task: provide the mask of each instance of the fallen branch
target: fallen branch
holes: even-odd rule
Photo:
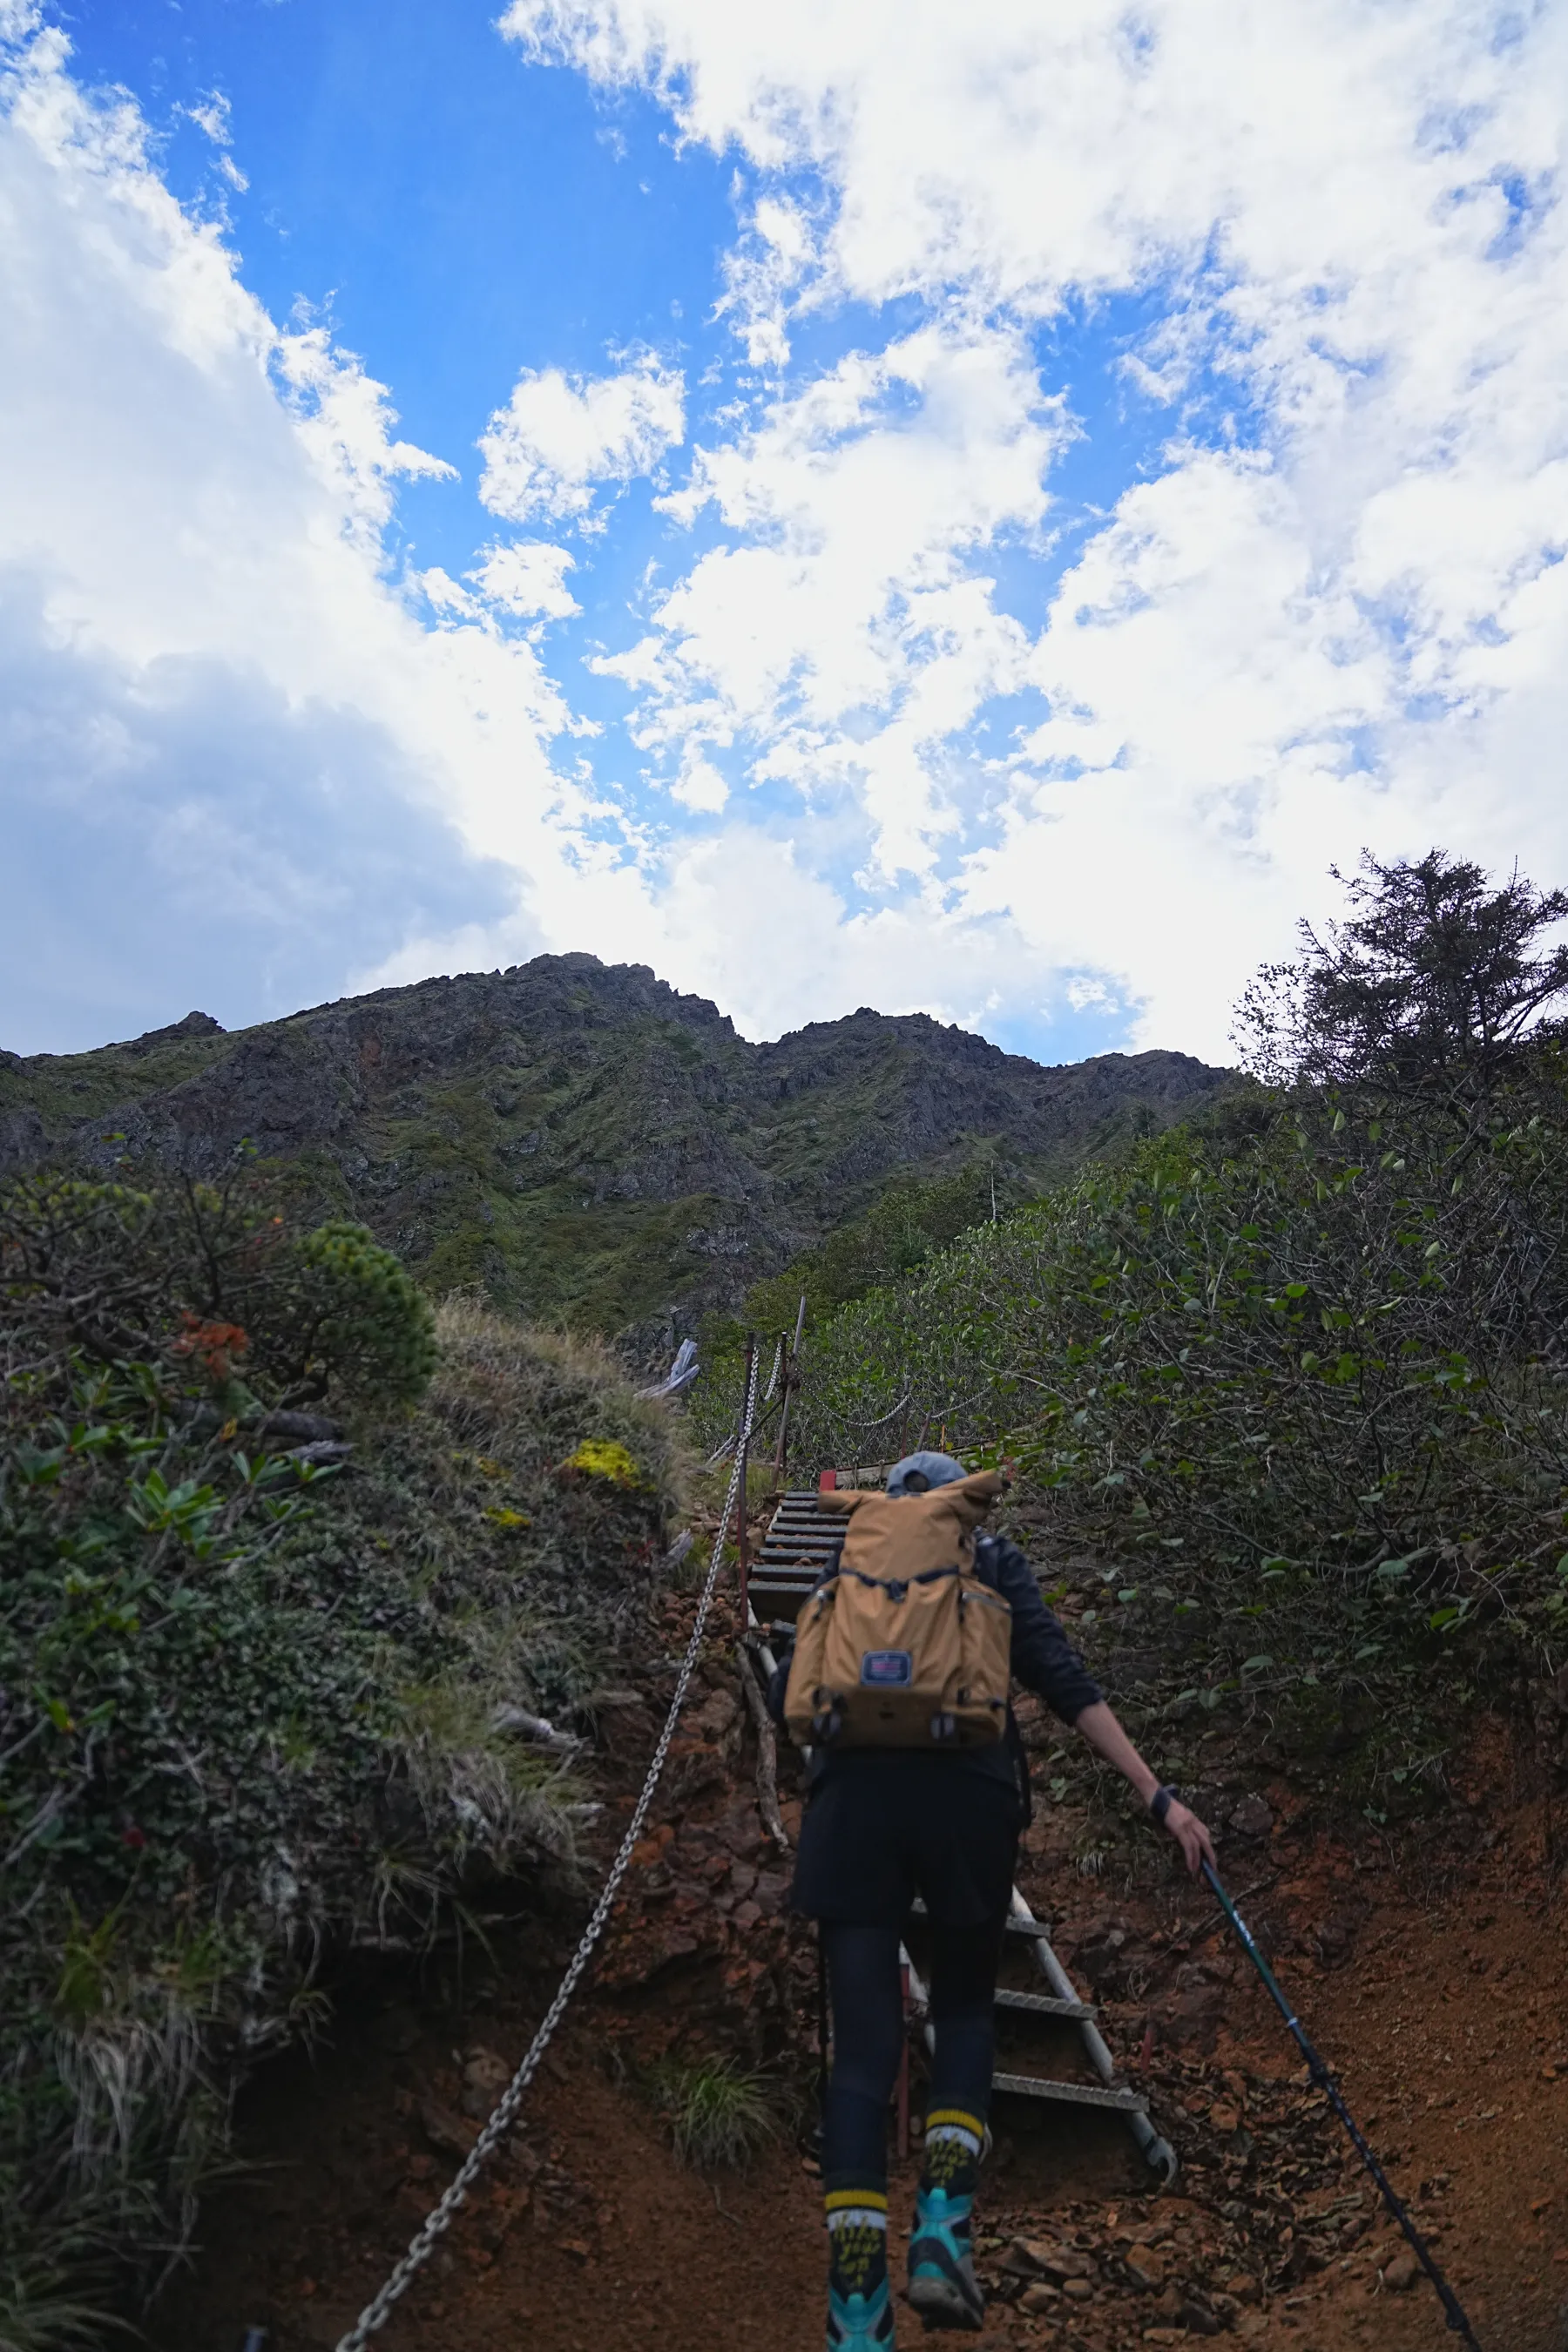
[[[740,1677],[746,1702],[757,1732],[758,1756],[756,1778],[760,1815],[768,1832],[781,1852],[790,1852],[790,1841],[782,1822],[777,1792],[777,1748],[773,1727],[751,1664],[749,1654],[742,1646],[738,1654]]]

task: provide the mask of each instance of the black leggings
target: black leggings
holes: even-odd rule
[[[886,2180],[888,2114],[904,2041],[898,1929],[823,1921],[820,1925],[832,2005],[833,2060],[824,2114],[823,2177],[867,2188]],[[929,2093],[931,2107],[959,2107],[984,2121],[989,2108],[994,2051],[994,1991],[1005,1920],[1000,1917],[977,1927],[931,1927],[931,2016],[935,2034]]]

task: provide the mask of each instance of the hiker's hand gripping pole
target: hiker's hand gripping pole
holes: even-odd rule
[[[1311,2082],[1321,2089],[1345,2129],[1361,2159],[1439,2298],[1448,2327],[1474,2352],[1481,2352],[1468,2318],[1348,2108],[1327,2065],[1310,2039],[1248,1928],[1227,1893],[1212,1861],[1205,1859],[1202,1872],[1305,2060]]]

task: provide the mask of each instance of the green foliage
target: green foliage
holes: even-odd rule
[[[1040,1071],[928,1021],[858,1013],[762,1047],[743,1042],[712,1009],[663,989],[645,971],[544,957],[514,971],[426,982],[266,1024],[239,1035],[184,1032],[72,1056],[0,1056],[0,1116],[20,1149],[117,1173],[169,1162],[220,1169],[249,1136],[299,1204],[300,1222],[357,1216],[396,1250],[432,1297],[469,1287],[531,1322],[632,1335],[639,1361],[668,1352],[673,1307],[682,1321],[729,1311],[760,1276],[829,1244],[805,1286],[828,1307],[904,1268],[918,1249],[989,1214],[992,1163],[1000,1209],[1111,1149],[1142,1120],[1166,1123],[1177,1097],[1213,1089],[1220,1074],[1119,1064],[1082,1074]],[[795,1278],[780,1320],[793,1325],[800,1285]],[[864,1229],[840,1245],[829,1238],[864,1220]]]
[[[1363,850],[1360,873],[1348,878],[1331,869],[1346,888],[1351,914],[1319,936],[1306,921],[1298,926],[1303,952],[1295,961],[1264,966],[1240,1001],[1236,1033],[1250,1068],[1269,1083],[1367,1086],[1447,1101],[1462,1111],[1515,1056],[1521,1042],[1568,992],[1568,944],[1544,944],[1568,917],[1568,891],[1540,892],[1517,870],[1495,891],[1482,869],[1433,847],[1420,861],[1381,862]]]
[[[689,2065],[666,2061],[653,2070],[651,2086],[679,2161],[697,2169],[744,2168],[781,2135],[776,2088],[766,2075],[726,2056]]]
[[[394,1253],[376,1243],[367,1226],[335,1218],[304,1237],[298,1247],[294,1284],[296,1301],[288,1339],[305,1377],[323,1391],[331,1379],[375,1393],[385,1402],[409,1402],[424,1392],[437,1360],[433,1314],[425,1297]]]
[[[0,1288],[9,1329],[45,1347],[68,1346],[87,1362],[184,1364],[204,1376],[207,1392],[247,1419],[268,1405],[285,1409],[326,1396],[374,1398],[382,1405],[413,1401],[423,1391],[436,1363],[430,1306],[395,1255],[361,1226],[338,1218],[300,1234],[282,1213],[274,1192],[240,1163],[222,1185],[177,1179],[144,1191],[46,1171],[0,1184]]]
[[[584,1701],[642,1608],[675,1489],[668,1417],[635,1398],[603,1353],[511,1330],[461,1300],[433,1316],[384,1252],[352,1226],[298,1234],[253,1185],[142,1192],[36,1177],[0,1192],[0,2340],[37,2351],[83,2334],[111,2265],[161,2263],[189,2228],[202,2182],[222,2158],[231,2090],[242,2065],[310,2021],[314,1970],[334,1951],[420,1948],[439,1930],[447,1896],[570,1866],[569,1821],[557,1772],[507,1727],[510,1710],[558,1713]],[[585,1440],[635,1454],[641,1483],[562,1482],[554,1465]],[[287,1414],[301,1391],[349,1418],[346,1444],[288,1451]]]
[[[1363,1682],[1387,1663],[1423,1673],[1468,1624],[1500,1613],[1560,1642],[1558,1560],[1563,1556],[1568,1376],[1559,1336],[1568,1318],[1568,1078],[1558,1049],[1543,1044],[1457,1127],[1446,1105],[1383,1101],[1366,1092],[1242,1098],[1202,1131],[1175,1130],[1008,1222],[966,1234],[917,1281],[847,1307],[816,1337],[792,1449],[802,1465],[885,1456],[939,1439],[982,1457],[1017,1456],[1036,1540],[1101,1562],[1120,1623],[1141,1612],[1194,1620],[1209,1643],[1204,1694],[1299,1691],[1301,1681]]]
[[[986,1156],[936,1178],[895,1180],[861,1216],[851,1218],[780,1275],[756,1286],[748,1296],[739,1325],[763,1330],[793,1329],[802,1293],[806,1297],[808,1326],[876,1288],[914,1275],[963,1232],[1012,1211],[1037,1195],[1040,1187],[1025,1171]]]

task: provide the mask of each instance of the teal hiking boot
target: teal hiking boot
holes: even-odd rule
[[[887,2199],[885,2189],[847,2186],[841,2181],[825,2191],[830,2252],[826,2352],[895,2352],[896,2329],[887,2273]]]
[[[973,2198],[989,2136],[984,2118],[961,2108],[932,2108],[926,2119],[924,2158],[909,2252],[909,2301],[927,2327],[979,2330],[984,2322],[984,2295],[974,2273],[971,2240]]]
[[[830,2284],[826,2352],[895,2352],[895,2319],[886,2275],[868,2294],[855,2293],[845,2296]]]
[[[972,2196],[922,2184],[917,2193],[917,2205],[909,2253],[909,2302],[927,2327],[979,2330],[984,2324],[984,2296],[974,2273],[971,2240]]]

